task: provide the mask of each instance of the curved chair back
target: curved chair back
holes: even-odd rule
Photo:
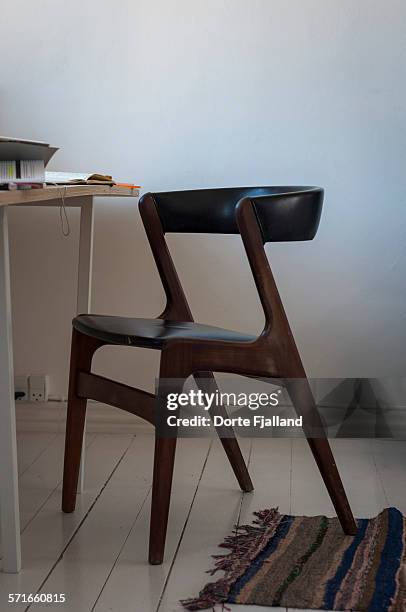
[[[266,320],[265,330],[272,326],[272,312],[281,308],[278,293],[264,249],[265,242],[312,240],[317,231],[323,202],[323,189],[316,187],[279,187],[271,186],[193,190],[145,194],[140,200],[139,207],[142,219],[167,298],[167,305],[161,317],[175,320],[194,321],[165,239],[165,232],[196,233],[240,234],[242,238],[263,307]]]
[[[323,189],[316,187],[296,187],[262,186],[258,187],[247,187],[189,190],[181,191],[150,193],[144,195],[140,202],[141,207],[144,200],[153,197],[164,233],[189,233],[238,234],[239,230],[236,219],[236,206],[241,199],[250,198],[253,204],[264,242],[289,241],[301,241],[313,239],[317,231],[321,214],[323,199]]]

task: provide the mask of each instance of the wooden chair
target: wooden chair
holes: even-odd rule
[[[311,449],[345,534],[355,534],[356,525],[329,445],[308,382],[264,249],[265,242],[311,240],[317,231],[323,202],[323,189],[308,187],[248,187],[157,193],[148,193],[141,198],[139,208],[153,254],[167,298],[167,306],[158,319],[143,319],[96,315],[80,315],[73,320],[73,329],[66,436],[62,507],[64,512],[73,512],[75,505],[87,399],[92,399],[116,406],[139,416],[155,425],[156,399],[154,395],[99,376],[91,372],[92,358],[96,350],[105,345],[135,346],[161,350],[160,379],[185,379],[194,374],[196,381],[212,377],[212,372],[226,372],[253,377],[272,377],[284,380],[288,392],[299,416],[303,416],[304,429]],[[259,338],[194,322],[165,240],[165,232],[241,234],[265,316],[265,327]],[[149,560],[151,564],[162,564],[166,535],[176,443],[176,438],[161,437],[156,431],[151,515]],[[221,440],[242,491],[251,491],[253,487],[236,438],[226,437]],[[322,431],[323,435],[315,437],[314,430]],[[302,385],[295,384],[296,379],[302,379]]]

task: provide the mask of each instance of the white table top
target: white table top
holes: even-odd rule
[[[139,189],[135,188],[124,187],[105,185],[62,185],[60,186],[48,186],[41,189],[19,190],[12,191],[6,190],[0,190],[0,206],[11,205],[28,205],[46,201],[64,198],[64,199],[91,196],[98,196],[107,197],[111,196],[118,197],[139,197]]]

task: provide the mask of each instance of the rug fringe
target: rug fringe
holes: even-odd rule
[[[212,556],[215,561],[215,567],[207,572],[212,575],[219,571],[224,571],[225,575],[215,582],[207,584],[200,592],[198,597],[184,600],[180,602],[186,610],[200,610],[214,607],[218,604],[224,604],[228,597],[232,584],[240,577],[264,546],[264,541],[267,542],[272,537],[284,517],[279,513],[277,508],[254,512],[256,518],[251,525],[235,526],[235,534],[226,537],[219,547],[231,550],[229,554]]]

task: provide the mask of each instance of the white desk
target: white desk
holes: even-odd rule
[[[139,197],[138,189],[104,186],[85,186],[54,187],[25,191],[0,191],[0,511],[2,566],[4,572],[17,573],[21,568],[21,557],[18,482],[16,443],[16,427],[14,393],[13,359],[10,288],[9,255],[7,212],[9,206],[60,206],[62,193],[64,194],[65,207],[74,206],[81,208],[77,300],[77,312],[82,314],[90,310],[92,266],[93,227],[93,199],[97,196],[122,196]]]

